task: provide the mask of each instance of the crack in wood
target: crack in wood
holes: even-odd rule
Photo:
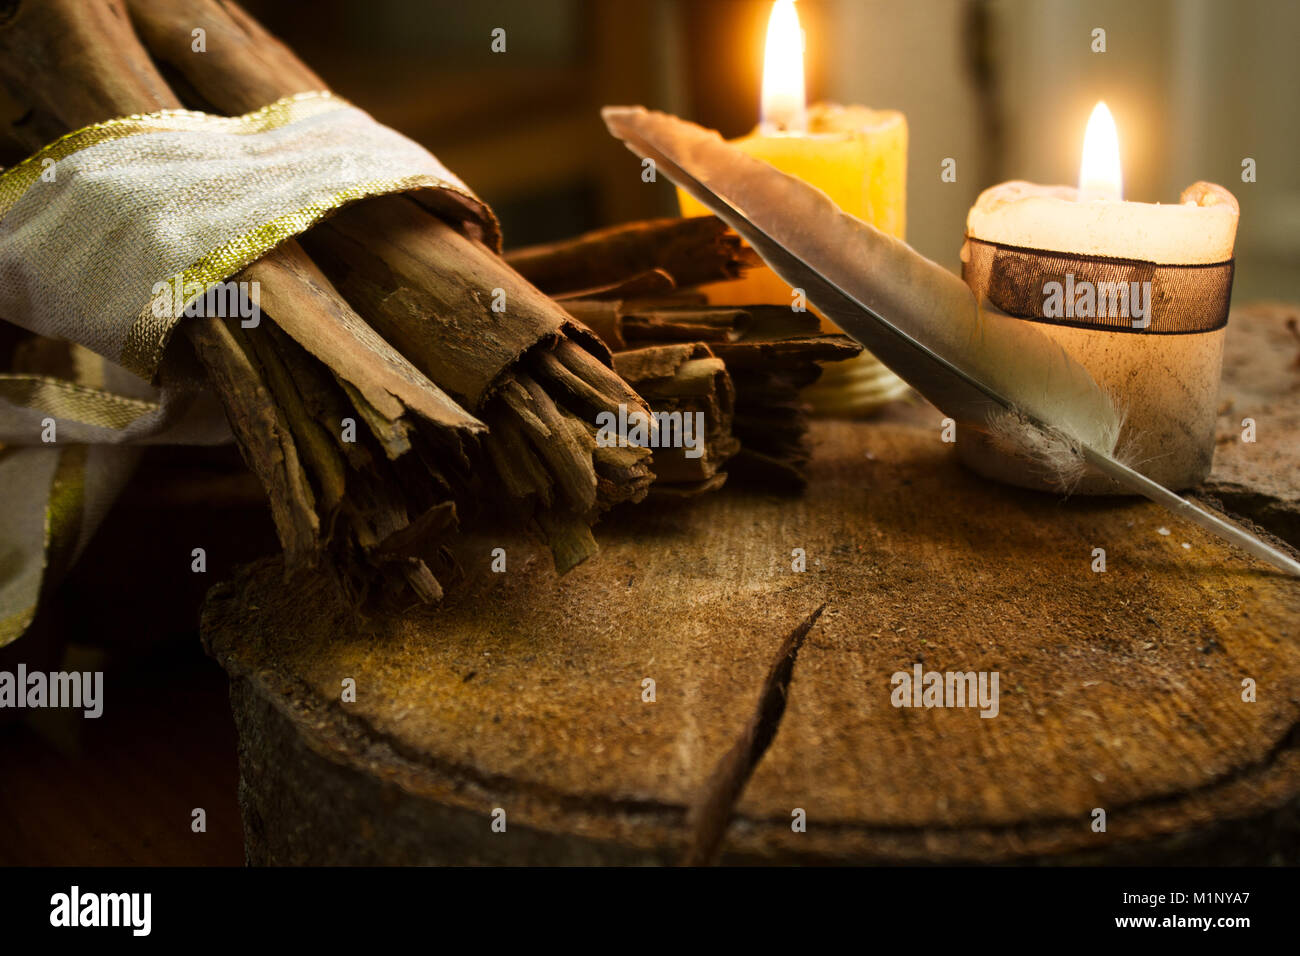
[[[798,654],[807,635],[827,606],[825,601],[784,639],[762,685],[755,712],[733,745],[719,761],[687,816],[690,838],[682,862],[686,866],[710,865],[716,861],[736,804],[749,778],[775,738],[786,708],[789,688]]]
[[[1216,482],[1212,475],[1206,485],[1188,494],[1192,498],[1240,524],[1273,546],[1292,556],[1300,555],[1300,512],[1293,501],[1288,501],[1266,491],[1226,482]]]

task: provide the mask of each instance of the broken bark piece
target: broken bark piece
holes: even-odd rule
[[[557,574],[566,574],[596,554],[599,549],[592,534],[589,523],[582,517],[556,510],[538,512],[536,517],[549,545]]]
[[[607,399],[605,395],[567,367],[552,350],[542,349],[535,354],[534,359],[540,370],[558,384],[568,399],[594,415],[605,408]]]
[[[554,348],[554,355],[568,370],[606,397],[604,409],[610,408],[613,403],[624,404],[630,408],[645,407],[644,400],[627,381],[597,359],[588,351],[568,341],[562,341]]]
[[[382,448],[387,458],[393,460],[400,458],[411,450],[411,424],[400,417],[393,420],[372,406],[362,393],[348,382],[340,379],[339,383],[356,413]]]
[[[724,364],[702,343],[663,345],[615,354],[615,367],[650,404],[656,425],[654,457],[650,464],[657,484],[678,483],[698,484],[716,476],[740,447],[732,433],[735,394]]]
[[[344,420],[357,413],[356,403],[348,400],[346,383],[338,382],[339,388],[326,388],[321,378],[329,373],[303,349],[292,347],[291,340],[270,321],[265,327],[268,333],[277,343],[277,353],[297,385],[297,389],[314,421],[321,424],[347,460],[350,468],[361,470],[374,466],[374,459],[367,444],[344,439]]]
[[[590,329],[614,352],[629,348],[622,334],[622,319],[621,310],[624,303],[620,300],[574,299],[563,302],[567,312],[586,327]]]
[[[396,584],[400,579],[422,603],[438,603],[443,597],[443,588],[422,557],[409,556],[402,548],[386,547],[395,541],[406,543],[412,522],[406,501],[394,493],[397,487],[383,477],[362,473],[351,483],[348,495],[341,504],[342,520],[346,521],[352,533],[347,543],[357,548],[350,556],[361,566],[382,568],[387,574],[377,577],[366,574],[348,574],[349,567],[339,562],[340,582],[354,609],[369,598],[372,578],[376,579],[389,597],[400,600],[404,590]],[[418,537],[422,544],[428,545],[428,534]],[[441,530],[454,530],[454,523],[441,526]]]
[[[517,510],[523,507],[525,517],[530,516],[535,505],[547,510],[552,506],[554,479],[526,439],[516,416],[503,407],[489,410],[486,416],[492,429],[490,439],[484,444],[495,467],[495,472]]]
[[[653,493],[656,477],[651,468],[651,454],[647,449],[623,445],[603,446],[597,442],[594,457],[597,479],[597,495],[610,507],[625,503],[635,503],[644,499],[648,491]],[[589,428],[595,438],[596,429]]]
[[[376,545],[377,550],[383,553],[403,557],[421,558],[435,548],[456,527],[457,521],[455,505],[451,502],[443,502],[434,506],[405,527],[394,531]]]

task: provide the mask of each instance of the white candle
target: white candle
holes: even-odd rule
[[[1126,420],[1121,449],[1131,464],[1163,484],[1184,489],[1206,478],[1212,462],[1224,329],[1175,333],[1160,325],[1161,314],[1188,310],[1189,302],[1177,302],[1176,285],[1133,289],[1134,313],[1141,311],[1141,294],[1147,294],[1146,315],[1103,327],[1090,327],[1086,308],[1075,314],[1075,277],[1060,275],[1060,267],[1041,288],[1020,290],[1025,299],[1038,294],[1047,314],[1034,321],[1116,398]],[[1040,250],[1078,256],[1138,261],[1133,274],[1142,274],[1144,266],[1211,266],[1231,261],[1239,211],[1234,196],[1221,186],[1198,182],[1184,191],[1177,205],[1123,201],[1117,137],[1109,112],[1099,103],[1086,134],[1079,188],[1008,181],[984,191],[968,214],[968,239],[1015,248],[997,254],[1017,256],[1016,250]],[[1033,487],[1047,486],[1021,463],[1010,461],[974,432],[958,436],[962,459],[986,475]],[[1079,288],[1079,304],[1099,310],[1103,299],[1088,289]],[[1113,490],[1106,482],[1089,480],[1079,489],[1086,493]],[[1052,311],[1059,288],[1067,312]],[[962,258],[969,266],[976,252],[968,242]],[[1228,276],[1226,266],[1213,274]]]
[[[1173,265],[1216,263],[1232,258],[1239,209],[1235,198],[1224,187],[1200,182],[1184,191],[1177,205],[1080,198],[1078,190],[1069,186],[1042,186],[1014,180],[983,191],[968,214],[967,234],[989,241],[1030,248],[1140,260]]]

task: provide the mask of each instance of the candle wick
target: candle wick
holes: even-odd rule
[[[766,134],[792,134],[807,133],[806,112],[798,110],[789,115],[783,114],[778,118],[765,118],[760,121],[759,132]]]

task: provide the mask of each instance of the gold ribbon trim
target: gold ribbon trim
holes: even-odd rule
[[[19,374],[2,374],[0,378],[0,398],[13,404],[46,413],[53,417],[120,431],[142,416],[160,409],[159,403],[127,397],[53,377]]]
[[[34,581],[26,600],[0,618],[0,648],[23,636],[35,618],[40,602],[59,581],[74,557],[81,534],[85,499],[85,481],[88,450],[85,446],[74,445],[58,451],[58,460],[50,480],[43,521],[43,540],[41,544],[39,582]],[[0,450],[0,455],[14,450]]]
[[[454,194],[488,235],[496,235],[496,221],[488,207],[438,162],[406,139],[378,124],[348,102],[323,90],[290,96],[240,117],[224,117],[184,110],[169,110],[108,120],[65,135],[11,169],[0,174],[0,220],[40,181],[48,166],[86,149],[139,135],[187,131],[242,136],[271,133],[312,118],[346,111],[373,125],[349,126],[350,117],[340,118],[340,130],[376,130],[375,143],[402,141],[429,160],[426,170],[390,178],[368,178],[330,191],[332,186],[320,190],[302,207],[267,212],[275,217],[242,231],[173,275],[156,278],[172,287],[193,290],[184,303],[174,303],[169,315],[155,316],[150,290],[141,289],[141,298],[149,297],[128,327],[118,355],[107,356],[148,381],[154,378],[168,340],[183,308],[293,236],[303,232],[340,206],[368,197],[426,188]],[[309,175],[309,168],[292,175]],[[82,188],[99,188],[94,182]],[[304,157],[292,158],[301,165]]]
[[[56,162],[88,147],[142,133],[211,130],[228,134],[245,135],[271,131],[312,116],[347,108],[350,104],[326,91],[296,94],[239,117],[223,117],[187,110],[166,110],[111,119],[66,134],[0,175],[0,216],[4,215],[27,189],[39,180],[46,167],[45,160]]]

